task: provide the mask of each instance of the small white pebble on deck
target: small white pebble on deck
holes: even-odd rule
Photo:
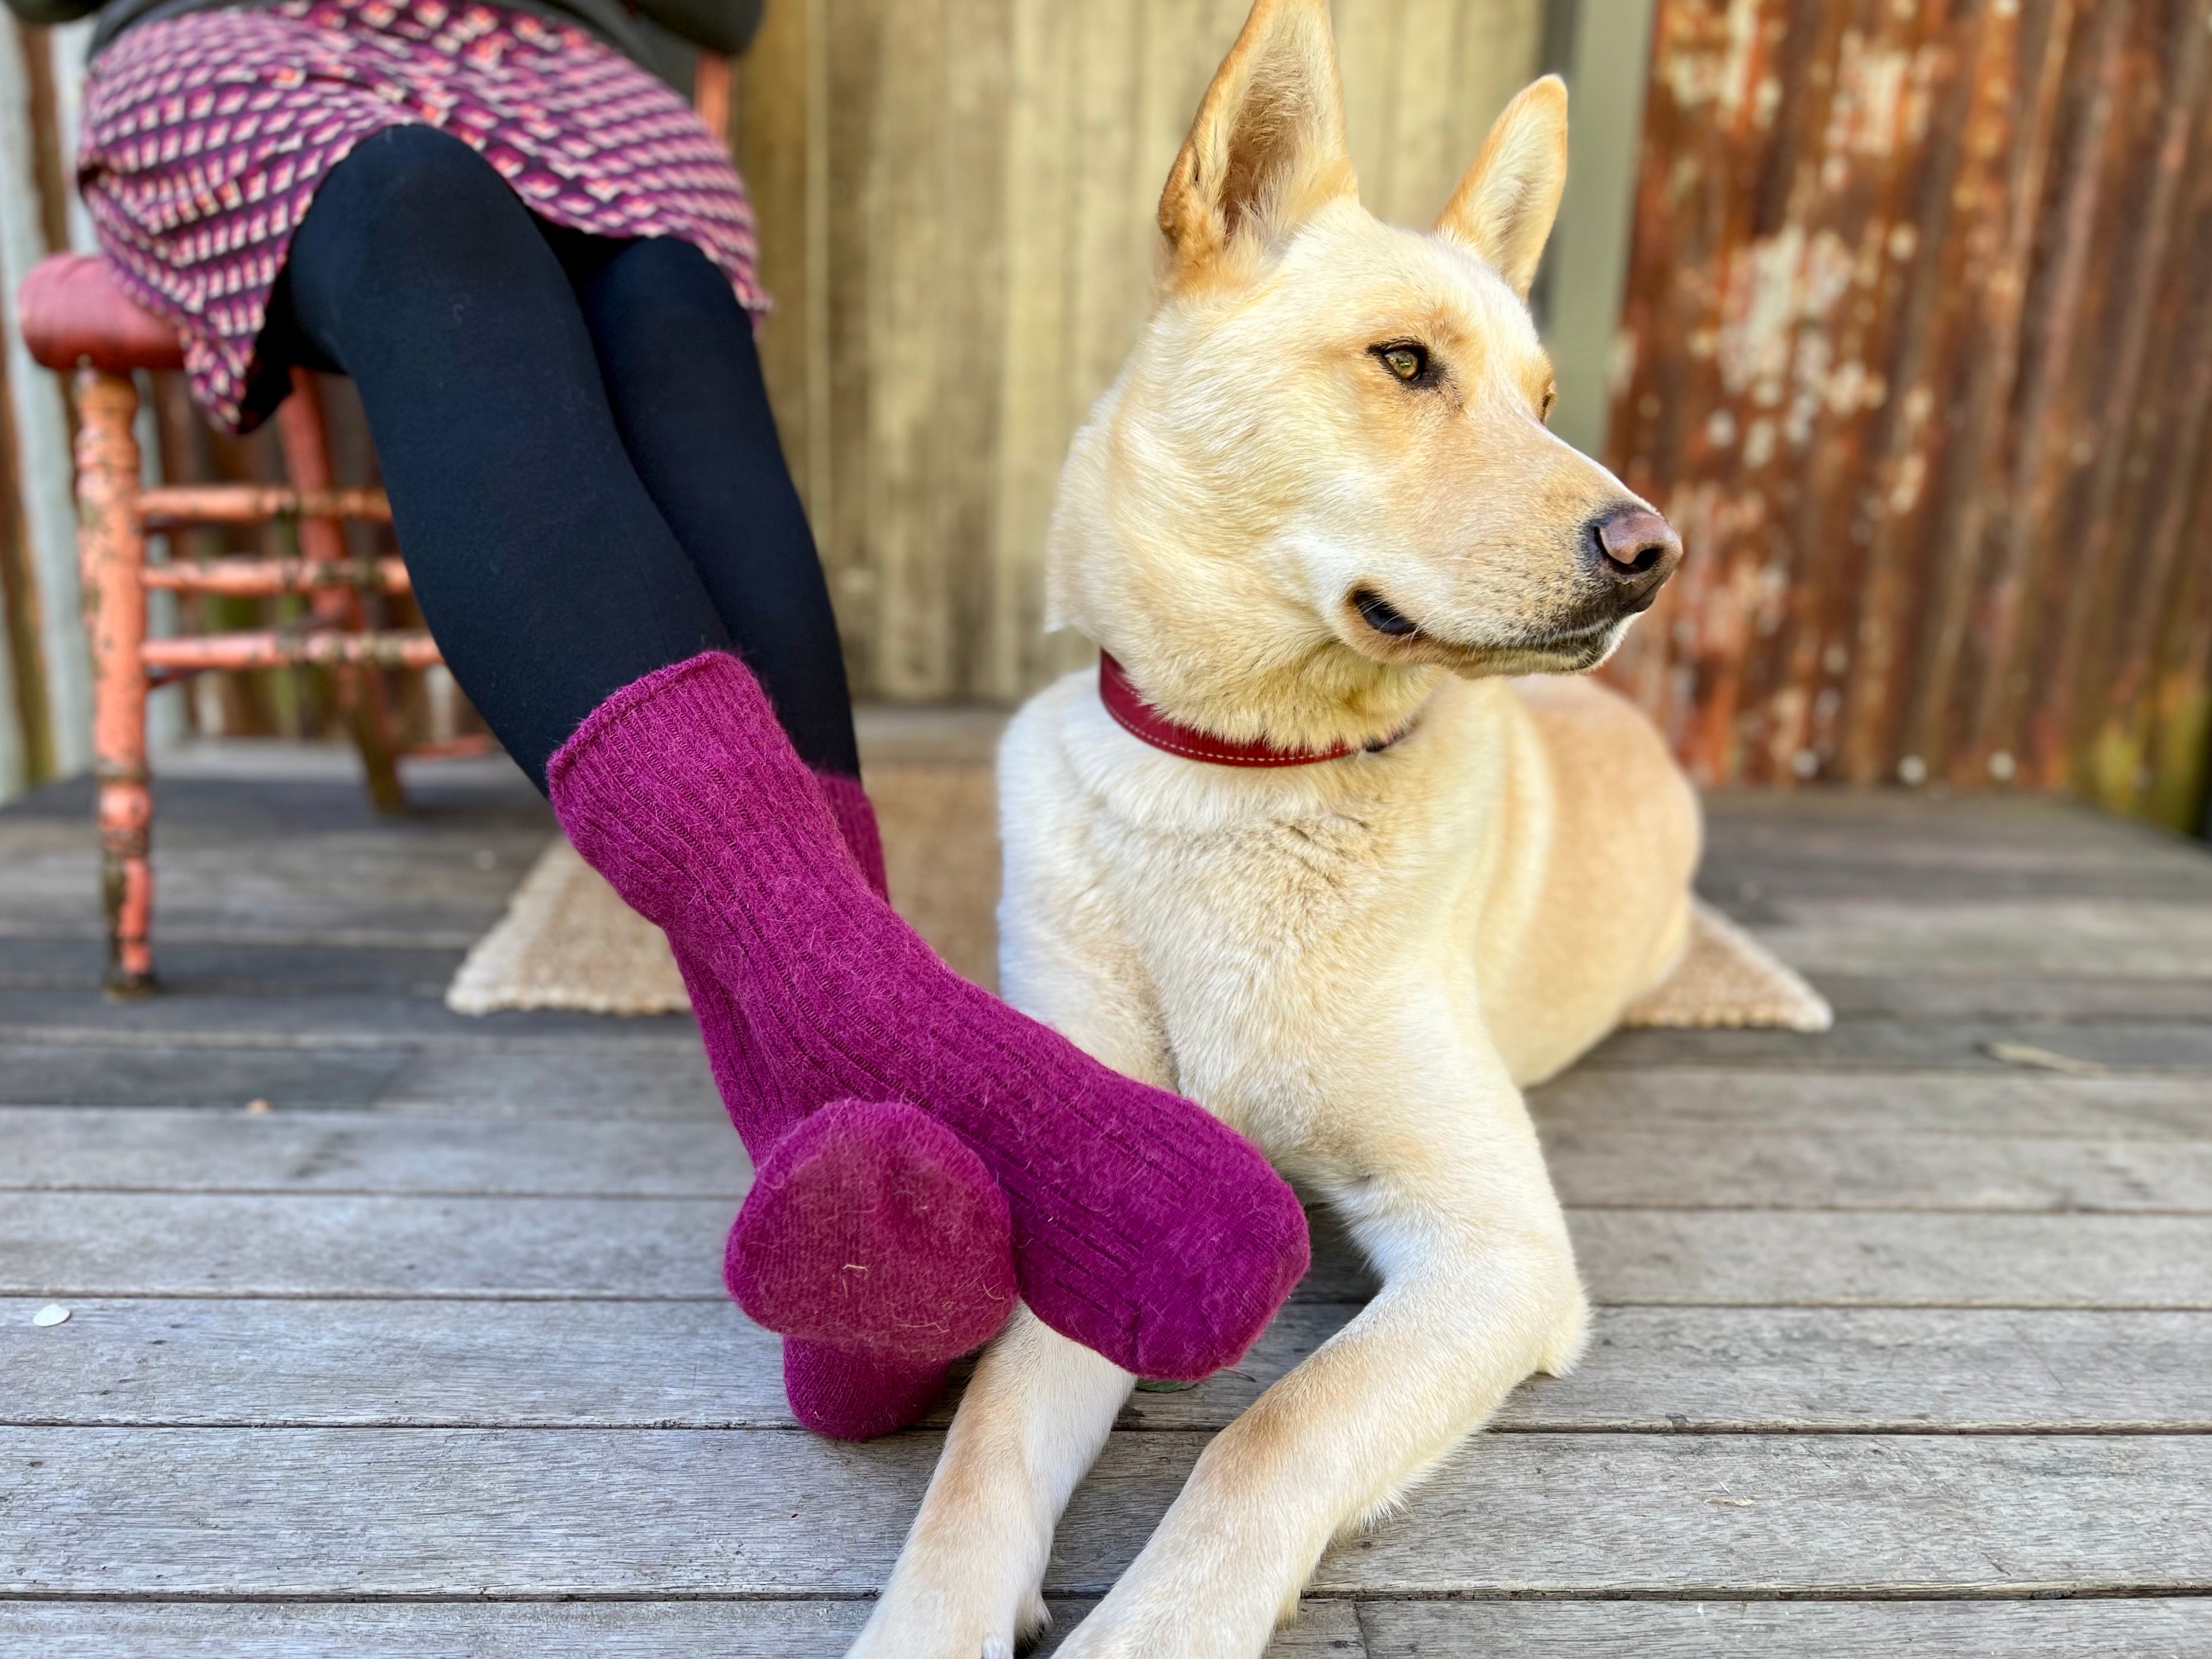
[[[32,1322],[35,1327],[46,1328],[60,1325],[70,1318],[70,1310],[59,1304],[48,1304],[42,1307],[33,1316]]]

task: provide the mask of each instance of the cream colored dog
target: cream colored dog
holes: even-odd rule
[[[1324,0],[1260,0],[1204,100],[1161,201],[1164,271],[1143,338],[1073,445],[1048,545],[1053,610],[1113,654],[1159,716],[1189,732],[1345,757],[1274,768],[1213,764],[1153,747],[1109,716],[1091,674],[1072,675],[1030,702],[1009,730],[1000,762],[1007,873],[1001,913],[1005,994],[1115,1067],[1202,1102],[1341,1214],[1384,1283],[1368,1308],[1216,1437],[1136,1561],[1060,1651],[1068,1659],[1227,1659],[1261,1653],[1329,1542],[1379,1511],[1533,1370],[1563,1371],[1582,1347],[1587,1312],[1568,1235],[1520,1091],[1594,1044],[1680,952],[1700,830],[1694,796],[1645,720],[1590,680],[1509,678],[1589,669],[1605,657],[1680,556],[1663,520],[1545,428],[1551,376],[1523,301],[1564,185],[1565,91],[1555,78],[1529,87],[1506,109],[1431,234],[1384,227],[1357,202]],[[1020,1312],[980,1362],[907,1545],[854,1655],[1000,1659],[1044,1618],[1039,1594],[1055,1522],[1125,1401],[1132,1376]]]

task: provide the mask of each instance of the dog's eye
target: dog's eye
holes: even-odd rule
[[[1373,353],[1397,380],[1411,385],[1423,379],[1429,367],[1429,355],[1425,348],[1414,343],[1395,343],[1372,348]]]

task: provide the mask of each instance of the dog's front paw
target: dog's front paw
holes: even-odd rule
[[[1093,1629],[1086,1620],[1056,1652],[1055,1659],[1183,1659],[1180,1645],[1164,1645],[1129,1630]]]
[[[1117,1604],[1110,1595],[1079,1624],[1055,1654],[1055,1659],[1211,1659],[1223,1634],[1212,1619],[1194,1613],[1176,1614],[1164,1608]],[[1233,1646],[1217,1649],[1226,1655]]]
[[[1040,1597],[1030,1595],[1018,1615],[994,1614],[972,1591],[944,1590],[893,1581],[848,1652],[848,1659],[1013,1659],[1018,1641],[1043,1629],[1049,1619]]]

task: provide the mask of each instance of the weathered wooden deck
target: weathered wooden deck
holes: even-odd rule
[[[173,766],[160,789],[163,997],[120,1007],[100,1000],[83,787],[56,788],[0,816],[0,1654],[835,1655],[888,1567],[938,1447],[933,1428],[858,1449],[813,1440],[785,1416],[772,1345],[723,1300],[718,1249],[747,1172],[683,1023],[447,1015],[439,993],[549,832],[537,800],[496,766],[429,773],[417,820],[378,824],[327,763],[263,750],[239,778]],[[1643,1033],[1617,1038],[1540,1097],[1540,1118],[1600,1312],[1583,1371],[1528,1386],[1387,1525],[1327,1557],[1284,1655],[1942,1655],[1961,1659],[2212,1654],[2212,855],[2061,805],[1809,796],[1717,800],[1707,891],[1812,973],[1844,1014],[1833,1035]],[[1322,1241],[1315,1273],[1245,1369],[1188,1393],[1139,1395],[1062,1528],[1049,1588],[1077,1607],[1125,1563],[1212,1429],[1351,1312],[1364,1279],[1340,1243]],[[2039,1066],[1992,1057],[2007,1042],[2060,1057]]]

